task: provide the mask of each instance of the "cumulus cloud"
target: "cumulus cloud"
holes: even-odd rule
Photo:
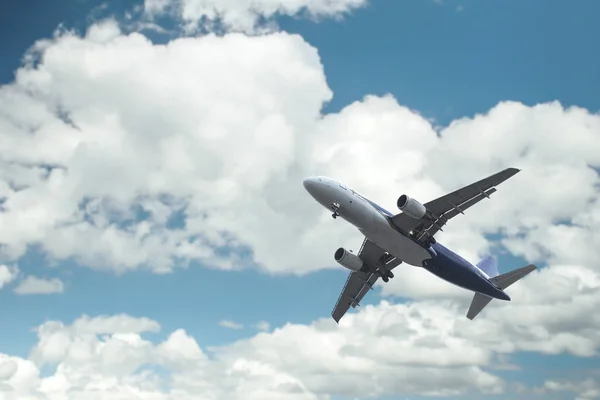
[[[68,326],[56,321],[47,322],[38,328],[39,341],[30,360],[4,355],[0,355],[0,385],[7,389],[4,393],[7,399],[33,398],[40,399],[85,399],[89,398],[116,399],[190,399],[199,397],[210,399],[270,399],[315,400],[329,398],[311,393],[293,372],[282,371],[280,367],[249,358],[238,358],[234,362],[211,360],[194,340],[182,329],[175,330],[163,342],[155,344],[143,338],[140,333],[145,330],[153,330],[159,326],[156,322],[146,319],[139,319],[124,315],[93,318],[85,317]],[[54,365],[54,372],[49,376],[41,378],[38,370],[45,362]],[[168,375],[159,375],[151,371],[156,365],[165,368]],[[123,331],[122,327],[129,327],[131,331]],[[165,378],[171,381],[167,387]]]
[[[572,392],[577,394],[577,400],[588,400],[600,398],[600,385],[598,379],[590,378],[579,382],[569,381],[560,381],[550,380],[546,381],[541,389],[544,392]],[[599,378],[600,374],[596,374],[595,378]]]
[[[48,321],[37,328],[38,341],[27,360],[9,355],[0,355],[0,385],[9,390],[7,399],[76,399],[93,398],[112,399],[190,399],[202,396],[213,399],[329,399],[333,396],[461,396],[471,392],[490,394],[508,391],[511,387],[492,371],[499,366],[510,362],[510,355],[520,351],[532,351],[547,354],[567,353],[584,357],[596,356],[600,347],[600,321],[594,312],[600,305],[600,272],[571,265],[553,265],[533,273],[513,287],[515,300],[511,302],[493,302],[474,322],[464,319],[467,303],[437,299],[399,304],[384,301],[374,306],[369,305],[347,315],[338,326],[329,317],[309,324],[288,324],[234,343],[211,349],[210,355],[183,329],[174,330],[163,342],[153,343],[143,337],[146,332],[156,332],[161,328],[157,321],[122,314],[113,316],[81,317],[69,325],[56,321]],[[581,384],[547,381],[545,391],[577,391],[582,399],[593,398],[595,387],[590,380]],[[42,365],[50,365],[55,371],[46,377],[39,376]],[[167,375],[154,373],[156,366],[165,368]]]
[[[65,326],[62,322],[56,321],[47,322],[37,328],[38,343],[31,351],[30,358],[40,365],[58,363],[68,354],[71,344],[81,337],[85,338],[100,335],[117,335],[121,337],[136,335],[146,332],[156,332],[161,328],[157,322],[147,318],[137,318],[122,314],[109,316],[104,315],[91,318],[85,315],[75,321],[70,326]],[[82,350],[88,351],[83,347]]]
[[[188,32],[221,30],[230,31],[240,31],[248,33],[254,33],[268,30],[273,27],[275,16],[295,16],[301,13],[315,19],[330,17],[340,17],[353,10],[367,5],[367,0],[226,0],[145,0],[144,9],[146,16],[151,18],[166,14],[173,15],[182,21],[184,27]]]
[[[62,293],[64,290],[64,283],[60,279],[56,278],[47,279],[34,276],[28,276],[22,281],[19,284],[14,290],[15,293],[22,295],[39,294],[43,294]]]
[[[89,320],[77,321],[70,327],[56,321],[48,322],[38,328],[39,342],[30,360],[3,355],[0,371],[4,371],[1,383],[10,388],[9,399],[24,398],[38,393],[40,399],[77,399],[95,396],[99,398],[184,399],[202,396],[213,399],[329,399],[331,395],[367,396],[373,394],[423,393],[428,394],[459,394],[475,389],[488,393],[499,392],[502,383],[501,379],[483,370],[489,352],[476,348],[464,340],[444,336],[436,330],[448,323],[431,325],[431,319],[424,313],[413,317],[409,326],[401,327],[409,313],[414,315],[416,311],[383,303],[381,307],[368,307],[364,313],[349,319],[342,329],[335,329],[332,321],[318,321],[311,325],[286,325],[270,333],[264,333],[215,350],[210,358],[184,330],[176,330],[162,343],[155,344],[142,337],[139,332],[114,332],[100,336],[99,331],[113,331],[114,320],[127,319],[119,325],[129,325],[136,319],[126,316],[115,316],[111,325],[101,329],[103,319],[96,324],[95,334],[77,327],[89,324]],[[160,366],[167,369],[171,382],[169,389],[164,389],[162,377],[151,372],[153,366]],[[46,363],[56,366],[53,374],[40,378],[39,367]],[[359,351],[369,340],[378,337],[381,342],[370,352]],[[433,311],[442,317],[451,318],[451,313],[426,307],[424,311]],[[386,319],[386,327],[376,322],[387,313],[401,318]],[[437,389],[433,390],[425,376],[436,377]],[[27,373],[27,380],[18,384],[15,375]],[[357,376],[370,376],[358,385]],[[140,321],[138,325],[146,325],[147,321]],[[452,332],[444,329],[446,335]]]
[[[202,396],[212,399],[330,399],[335,396],[367,397],[372,396],[463,396],[470,393],[491,394],[511,391],[511,386],[494,372],[500,366],[511,364],[510,355],[520,351],[532,351],[547,354],[565,353],[585,357],[596,356],[600,347],[600,322],[593,311],[600,306],[600,274],[594,270],[583,271],[571,266],[551,266],[535,273],[515,286],[518,302],[494,302],[473,322],[463,317],[467,306],[448,300],[422,300],[401,304],[382,303],[363,307],[357,312],[348,314],[338,326],[329,318],[317,320],[309,324],[286,324],[248,338],[207,350],[183,329],[175,329],[163,342],[155,343],[144,337],[146,332],[157,332],[161,328],[157,321],[125,315],[82,317],[69,325],[56,321],[48,321],[37,328],[38,341],[27,360],[7,354],[0,356],[0,386],[10,389],[7,398],[66,399],[100,398],[105,399],[190,399]],[[591,398],[597,388],[589,382],[582,385],[567,382],[547,381],[545,391],[569,390],[579,392],[582,398]],[[39,371],[45,364],[54,371],[42,377]],[[164,371],[158,375],[156,367]]]
[[[599,258],[588,250],[600,244],[600,216],[597,212],[600,116],[576,107],[566,109],[556,102],[529,107],[515,102],[502,102],[485,114],[460,119],[437,132],[426,119],[387,96],[368,96],[334,114],[322,115],[321,108],[331,97],[317,51],[298,36],[282,32],[253,37],[236,34],[179,39],[157,46],[138,33],[124,34],[110,21],[92,26],[83,38],[68,32],[38,44],[12,84],[2,86],[0,195],[4,200],[0,223],[13,229],[0,231],[2,258],[15,261],[33,244],[55,259],[75,258],[83,265],[121,272],[143,267],[161,273],[194,261],[216,268],[234,269],[253,264],[270,273],[305,273],[331,266],[331,252],[340,245],[358,249],[362,239],[353,227],[335,222],[302,190],[302,177],[321,173],[335,177],[392,210],[398,194],[407,193],[423,202],[511,165],[524,169],[488,200],[450,223],[439,239],[474,262],[482,253],[508,250],[529,260],[550,265],[511,287],[512,303],[493,302],[474,322],[463,318],[470,296],[416,268],[400,266],[401,271],[383,293],[432,300],[399,305],[385,303],[347,315],[337,329],[329,319],[308,325],[287,325],[219,349],[213,359],[183,330],[174,331],[164,343],[154,344],[142,337],[143,332],[159,330],[158,322],[122,316],[83,318],[68,327],[57,321],[42,325],[29,360],[3,355],[0,375],[18,399],[38,392],[55,399],[68,392],[73,399],[112,394],[117,398],[193,398],[199,393],[218,398],[320,399],[349,393],[459,395],[472,388],[487,394],[503,390],[503,381],[486,369],[498,358],[521,350],[591,356],[598,354],[600,322],[593,311],[599,306]],[[173,388],[164,393],[158,377],[139,368],[156,363],[173,371]],[[54,376],[41,378],[38,369],[45,364],[57,365]],[[7,284],[15,272],[0,268],[1,281]],[[503,235],[502,244],[489,241],[490,233]],[[355,378],[367,373],[374,378],[366,383]],[[434,391],[429,384],[433,376],[440,384]]]
[[[143,267],[162,273],[193,261],[217,268],[234,269],[253,263],[268,272],[301,274],[332,266],[331,252],[340,245],[357,249],[362,239],[354,228],[334,221],[303,191],[302,177],[316,173],[334,176],[393,210],[397,196],[406,192],[423,202],[510,165],[524,170],[505,184],[492,197],[450,223],[440,239],[474,262],[484,251],[499,251],[484,234],[505,233],[505,247],[536,262],[549,253],[555,263],[597,266],[594,256],[573,249],[600,241],[594,198],[597,194],[600,117],[576,106],[565,110],[558,102],[529,107],[515,102],[502,102],[486,114],[458,120],[437,133],[424,117],[398,104],[391,96],[369,96],[334,114],[321,115],[321,106],[331,98],[317,51],[298,36],[282,32],[255,37],[233,34],[178,39],[157,46],[140,34],[121,34],[116,25],[107,22],[92,26],[84,38],[68,32],[37,45],[34,61],[19,70],[15,82],[0,89],[3,107],[0,125],[4,133],[1,195],[6,198],[0,221],[13,229],[0,232],[4,259],[16,259],[33,243],[54,259],[76,258],[81,264],[120,272]],[[436,286],[452,295],[452,289],[421,279],[419,271],[406,268],[406,280],[397,280],[389,290],[415,297]]]
[[[317,51],[298,36],[282,33],[253,37],[236,34],[174,40],[157,46],[138,33],[124,35],[107,22],[91,28],[83,38],[68,32],[38,46],[40,60],[18,70],[16,82],[0,89],[4,111],[0,120],[4,134],[1,196],[6,198],[0,224],[14,228],[0,232],[4,258],[14,261],[33,243],[55,259],[75,258],[83,265],[121,272],[143,267],[162,273],[194,261],[216,268],[234,269],[253,264],[270,273],[304,273],[332,266],[331,253],[340,245],[356,249],[363,239],[352,227],[332,220],[302,189],[302,177],[317,174],[331,175],[392,210],[401,192],[425,201],[510,165],[524,169],[491,197],[450,223],[439,239],[474,262],[482,253],[503,251],[485,235],[502,234],[505,248],[530,260],[550,264],[510,288],[512,303],[492,302],[475,322],[464,320],[471,295],[416,268],[403,266],[382,293],[429,300],[396,307],[387,303],[347,315],[338,329],[325,320],[306,326],[290,325],[266,332],[219,350],[215,362],[183,330],[175,331],[167,342],[155,345],[141,338],[140,332],[159,329],[155,321],[84,319],[67,328],[59,323],[43,326],[29,361],[10,358],[6,371],[25,367],[24,378],[6,383],[14,387],[44,388],[44,393],[63,393],[65,382],[83,382],[72,395],[88,399],[95,381],[126,398],[132,393],[150,398],[162,390],[150,373],[135,375],[141,364],[156,363],[176,370],[176,387],[161,398],[213,393],[213,398],[234,398],[248,392],[259,398],[324,398],[329,395],[410,393],[458,395],[472,388],[488,394],[503,389],[504,383],[486,368],[500,357],[524,350],[552,354],[564,352],[587,357],[598,353],[600,323],[594,311],[599,305],[598,262],[588,250],[599,240],[600,217],[596,213],[599,116],[579,108],[564,109],[558,102],[531,106],[504,101],[484,115],[461,119],[438,131],[419,114],[398,104],[392,96],[369,96],[333,114],[321,115],[321,106],[331,98]],[[59,365],[53,378],[41,378],[30,363]],[[115,352],[115,361],[96,357],[100,345]],[[111,320],[110,347],[98,335]],[[232,389],[230,380],[248,376],[247,386]],[[368,372],[374,379],[357,387],[358,378]],[[428,386],[431,377],[442,383],[435,391]],[[306,347],[306,343],[326,343],[328,348]],[[104,375],[115,367],[119,377]]]
[[[175,259],[202,261],[221,268],[237,268],[242,253],[254,245],[222,225],[240,225],[248,238],[259,223],[275,229],[286,220],[282,209],[269,203],[280,201],[272,187],[294,161],[294,135],[298,125],[317,119],[321,101],[331,96],[320,70],[317,52],[297,36],[284,33],[255,38],[238,35],[179,40],[157,47],[137,33],[103,42],[109,36],[96,33],[83,39],[68,33],[45,47],[40,66],[20,69],[16,84],[4,86],[0,94],[5,99],[10,117],[0,120],[6,138],[1,151],[7,155],[4,180],[5,212],[0,215],[1,222],[17,228],[0,233],[5,256],[12,257],[22,255],[28,243],[38,243],[55,258],[77,257],[81,263],[111,268],[121,271],[146,265],[158,272],[171,270]],[[81,51],[87,63],[71,62],[67,54]],[[136,100],[139,92],[146,92],[152,104],[142,104]],[[136,84],[129,79],[132,70],[144,71]],[[163,75],[171,66],[188,71],[186,75],[179,73]],[[251,211],[238,216],[239,203],[247,203]],[[255,253],[268,253],[266,243],[253,249]],[[219,80],[213,79],[225,70],[231,71]],[[261,191],[271,188],[271,195],[263,198]],[[226,247],[233,250],[229,254],[215,251]],[[124,119],[123,106],[132,113]],[[294,195],[303,195],[300,184]],[[249,133],[243,141],[237,133]],[[47,203],[36,200],[49,195]],[[291,234],[299,230],[290,224]],[[277,97],[281,91],[288,100]],[[27,114],[18,107],[29,107]],[[122,99],[116,104],[114,94]]]
[[[0,289],[1,289],[5,286],[10,283],[17,277],[19,272],[17,268],[16,267],[12,267],[5,265],[0,265]]]
[[[243,328],[243,324],[237,323],[233,321],[229,320],[222,320],[220,321],[219,322],[219,326],[224,327],[229,329],[238,330]]]
[[[579,356],[594,356],[600,345],[600,320],[595,317],[600,297],[599,256],[589,252],[600,244],[599,184],[597,169],[600,163],[600,116],[579,107],[564,108],[558,101],[529,107],[517,102],[501,102],[485,114],[459,119],[439,130],[419,114],[397,103],[393,96],[367,96],[336,113],[323,115],[320,108],[332,98],[317,51],[299,36],[280,32],[251,37],[235,33],[176,39],[158,46],[139,33],[124,34],[113,20],[93,24],[83,37],[67,31],[35,45],[13,83],[0,87],[0,196],[3,200],[0,225],[12,228],[0,231],[0,254],[5,261],[17,260],[33,244],[55,259],[75,258],[81,265],[120,272],[144,267],[161,274],[195,261],[214,268],[235,269],[254,264],[268,273],[305,273],[332,266],[331,253],[340,245],[357,249],[363,239],[353,227],[333,221],[304,191],[301,182],[306,175],[322,174],[336,177],[392,211],[397,197],[405,192],[423,202],[511,165],[524,170],[492,196],[452,222],[438,238],[474,262],[482,253],[508,250],[529,260],[550,264],[510,288],[512,303],[493,302],[475,321],[464,320],[469,295],[418,269],[404,266],[383,292],[419,299],[399,306],[384,302],[347,315],[337,328],[329,318],[306,325],[289,324],[221,348],[211,357],[181,328],[156,345],[142,336],[160,329],[156,321],[124,315],[83,317],[69,326],[55,320],[38,327],[38,341],[27,360],[9,355],[0,355],[0,388],[11,388],[7,398],[88,399],[192,399],[201,395],[214,399],[325,399],[333,395],[407,394],[460,395],[470,390],[493,394],[504,389],[504,382],[487,369],[496,360],[521,350],[554,354],[566,352]],[[294,15],[304,8],[311,15],[339,15],[365,3],[361,1],[269,1],[241,2],[147,0],[145,6],[147,14],[176,13],[190,29],[205,28],[216,21],[229,30],[256,32],[258,20],[278,14]],[[172,378],[169,389],[151,369],[154,364],[167,368]],[[0,265],[0,287],[13,280],[17,271]],[[39,369],[47,364],[57,367],[53,374],[42,378]],[[502,234],[501,244],[489,240],[489,234]],[[557,390],[568,387],[553,383],[546,386]]]

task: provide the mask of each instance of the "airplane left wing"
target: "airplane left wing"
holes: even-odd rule
[[[495,174],[436,199],[422,205],[427,209],[427,215],[420,220],[414,219],[403,213],[399,213],[391,218],[392,222],[395,226],[406,234],[412,232],[412,237],[419,241],[432,237],[452,218],[460,213],[464,214],[464,211],[485,198],[489,198],[492,193],[496,192],[495,186],[505,181],[521,170],[514,168],[508,168]]]
[[[369,272],[353,271],[350,273],[342,292],[332,312],[333,319],[337,322],[342,318],[351,306],[355,308],[370,289],[372,289],[379,276],[376,272],[380,259],[386,252],[370,241],[366,237],[358,255],[369,269]],[[386,261],[386,268],[391,270],[402,262],[394,257]]]

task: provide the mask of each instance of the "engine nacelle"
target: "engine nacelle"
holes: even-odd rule
[[[361,258],[341,247],[335,252],[334,257],[335,261],[346,268],[353,271],[357,271],[361,270],[363,266],[363,262]]]
[[[423,218],[426,214],[427,210],[425,206],[420,203],[416,200],[407,196],[407,195],[403,194],[398,198],[397,205],[399,209],[409,216],[415,219],[419,219]]]

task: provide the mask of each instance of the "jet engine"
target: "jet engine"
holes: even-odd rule
[[[348,269],[354,271],[359,271],[363,266],[363,262],[361,258],[341,247],[334,253],[334,258],[336,262]]]
[[[397,205],[399,209],[409,216],[415,219],[419,219],[423,218],[426,214],[426,207],[420,203],[416,200],[407,196],[407,195],[403,194],[398,198]]]

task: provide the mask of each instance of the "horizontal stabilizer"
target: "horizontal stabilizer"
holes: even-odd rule
[[[467,319],[473,320],[489,303],[493,299],[490,297],[479,293],[475,293],[469,309],[467,315]]]
[[[491,279],[492,282],[503,290],[524,277],[537,268],[535,265],[531,264],[530,265],[523,267],[495,277]]]
[[[503,290],[524,277],[537,268],[534,264],[529,265],[491,278],[490,281]],[[492,298],[479,293],[475,293],[466,317],[472,320],[491,302]],[[478,267],[490,274],[487,270],[481,267],[480,264],[485,264],[486,258],[478,264]]]

